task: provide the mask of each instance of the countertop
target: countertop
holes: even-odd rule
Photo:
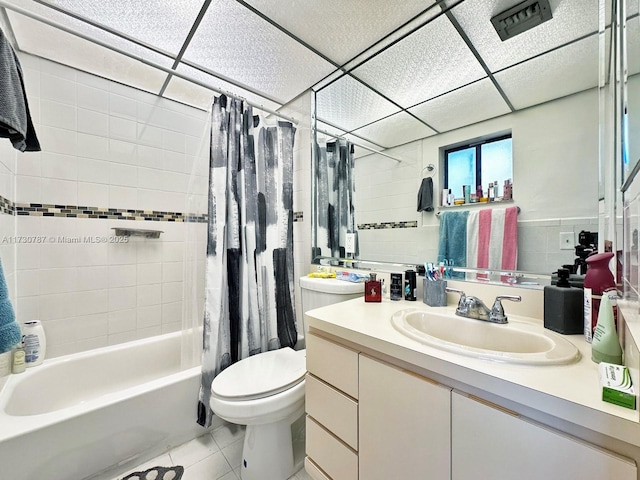
[[[434,379],[455,388],[466,390],[486,392],[490,398],[495,396],[562,422],[567,422],[636,446],[640,446],[640,420],[638,410],[631,410],[602,401],[598,375],[598,365],[591,360],[591,345],[586,342],[582,335],[568,335],[564,336],[578,348],[582,356],[580,360],[568,365],[533,366],[508,364],[465,356],[431,347],[404,336],[393,327],[390,320],[392,315],[401,309],[414,308],[427,311],[432,308],[419,301],[392,301],[385,299],[380,303],[367,303],[360,298],[306,312],[306,321],[310,331],[324,332],[361,347],[393,358],[416,368],[417,372],[426,371]],[[454,315],[455,306],[433,308],[439,312],[447,311]],[[538,323],[542,331],[542,321],[513,316]]]

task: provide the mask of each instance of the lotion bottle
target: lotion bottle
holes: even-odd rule
[[[597,324],[593,335],[592,344],[592,360],[597,363],[603,362],[622,365],[622,349],[617,335],[614,317],[614,310],[608,295],[604,294],[600,303]]]
[[[18,346],[14,351],[13,356],[13,360],[12,373],[16,374],[23,373],[26,368],[24,342],[21,342]]]

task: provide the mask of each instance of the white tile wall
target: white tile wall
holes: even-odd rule
[[[443,177],[440,150],[448,145],[497,132],[512,130],[514,142],[514,203],[521,207],[518,232],[519,236],[518,269],[549,274],[563,264],[574,263],[574,250],[560,250],[559,232],[573,231],[576,237],[581,230],[598,231],[597,216],[597,173],[598,103],[595,91],[588,91],[533,108],[407,144],[387,152],[403,161],[399,163],[380,156],[370,155],[356,159],[356,220],[358,224],[417,220],[418,228],[359,231],[360,259],[422,264],[426,260],[437,260],[439,222],[433,213],[416,213],[416,195],[424,174],[423,167],[429,164],[437,165],[434,180],[434,206],[440,203],[438,194]],[[574,178],[579,171],[581,182],[568,180]]]
[[[206,202],[188,203],[188,192],[200,198],[206,195],[207,158],[206,112],[201,111],[35,57],[20,54],[35,125],[43,150],[36,154],[15,154],[2,143],[0,147],[0,194],[19,203],[39,203],[182,212],[191,206],[206,213]],[[52,357],[176,330],[182,326],[184,252],[187,224],[167,222],[126,222],[127,227],[152,228],[165,231],[158,240],[133,238],[127,243],[88,243],[84,237],[110,237],[113,228],[125,221],[110,220],[0,215],[0,227],[3,233],[14,226],[19,235],[44,236],[44,243],[0,249],[12,282],[17,284],[16,308],[20,322],[39,317],[43,321],[48,340],[48,356]],[[206,229],[194,225],[194,234],[204,236]],[[63,243],[62,236],[80,243]],[[203,281],[198,280],[197,291],[202,292]],[[188,186],[193,168],[196,178]]]

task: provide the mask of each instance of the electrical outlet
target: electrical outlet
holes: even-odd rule
[[[574,250],[575,246],[575,236],[573,232],[560,232],[560,250]]]
[[[345,253],[348,254],[354,254],[355,252],[355,248],[356,234],[354,233],[347,233],[346,236],[345,249]]]

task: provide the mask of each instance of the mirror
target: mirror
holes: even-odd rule
[[[443,149],[511,133],[513,140],[513,204],[519,207],[517,271],[549,274],[564,264],[574,264],[580,231],[599,231],[599,192],[601,173],[599,167],[599,69],[609,64],[610,28],[606,28],[600,48],[598,2],[587,0],[548,0],[551,18],[502,42],[490,19],[523,2],[519,0],[464,0],[440,2],[427,12],[385,38],[315,87],[316,139],[320,147],[335,140],[332,136],[344,137],[355,145],[355,223],[357,227],[357,259],[364,262],[422,265],[426,261],[437,261],[440,225],[437,213],[445,210],[440,201],[444,178]],[[423,177],[432,176],[434,212],[416,212],[416,198]],[[336,258],[313,239],[316,256]],[[638,18],[637,0],[626,11],[629,18]],[[629,77],[639,78],[640,66],[630,64]],[[547,2],[539,1],[527,14],[533,16]],[[605,25],[610,25],[611,2],[607,3]],[[459,208],[468,210],[487,207],[470,204]],[[526,17],[533,26],[538,20]],[[637,39],[638,32],[626,32]]]

